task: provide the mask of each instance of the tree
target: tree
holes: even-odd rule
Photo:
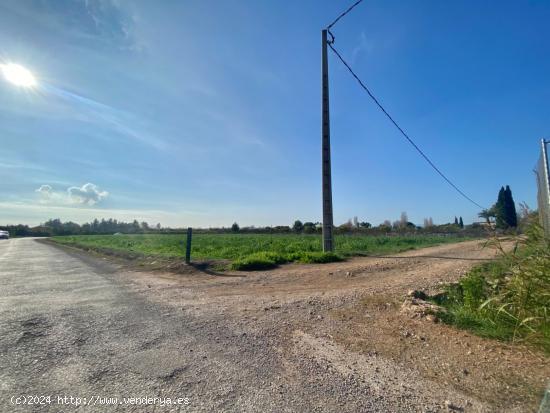
[[[458,226],[459,224],[459,222],[456,216],[454,218],[454,224]]]
[[[408,221],[408,217],[406,212],[402,212],[401,215],[399,223],[399,225],[401,228],[405,228],[407,225]]]
[[[289,233],[291,230],[292,229],[288,226],[275,226],[272,228],[273,232],[278,233]]]
[[[424,225],[423,223],[424,228],[428,228],[433,227],[433,221],[432,217],[428,217],[430,218],[424,218]]]
[[[316,225],[312,222],[305,222],[303,225],[303,229],[305,233],[315,233],[316,231]]]
[[[347,222],[339,226],[339,227],[342,231],[346,231],[348,232],[352,230],[353,228],[352,220],[350,218]]]
[[[293,225],[293,230],[298,233],[301,233],[304,229],[304,225],[300,220],[296,220]]]
[[[497,202],[494,207],[495,211],[496,219],[496,224],[497,228],[505,229],[511,227],[517,227],[517,215],[515,205],[510,187],[507,184],[506,188],[502,187],[499,192]]]
[[[240,231],[240,228],[237,222],[234,222],[231,227],[231,231],[236,233]]]
[[[366,228],[370,228],[372,227],[371,223],[365,221],[363,222],[359,222],[359,227]]]
[[[491,222],[491,218],[495,218],[496,216],[495,210],[495,205],[492,206],[492,207],[488,209],[483,209],[479,214],[478,212],[478,217],[483,218],[485,219],[488,224]]]
[[[504,194],[504,210],[505,220],[509,227],[513,227],[513,228],[517,227],[517,214],[514,200],[513,199],[512,192],[509,186],[507,184]]]
[[[463,218],[460,216],[459,219],[459,224],[460,228],[464,228]]]
[[[504,214],[504,197],[505,197],[504,193],[505,191],[503,186],[499,191],[497,201],[494,207],[495,211],[496,223],[497,228],[501,228],[502,229],[507,228],[507,226]]]

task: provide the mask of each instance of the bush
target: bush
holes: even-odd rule
[[[321,263],[338,262],[344,259],[338,255],[331,252],[327,253],[323,252],[306,252],[301,254],[297,260],[302,263]]]
[[[234,260],[230,268],[234,270],[249,271],[270,269],[282,264],[290,262],[311,263],[325,263],[342,261],[343,259],[338,255],[333,253],[315,252],[305,252],[282,254],[264,251],[247,255],[247,256]]]
[[[275,253],[271,252],[257,252],[249,255],[235,260],[231,265],[231,269],[235,270],[246,271],[250,271],[271,269],[276,267],[280,264],[287,262],[286,258],[280,254]]]
[[[550,354],[550,240],[545,238],[539,225],[533,224],[529,229],[526,238],[518,239],[519,248],[517,247],[510,253],[505,252],[497,241],[495,245],[501,249],[501,257],[496,261],[475,268],[456,284],[447,287],[445,293],[432,299],[449,310],[441,315],[442,321],[471,330],[480,335],[514,341],[525,341],[540,346]]]
[[[487,299],[486,288],[486,283],[485,279],[482,275],[477,272],[473,271],[472,273],[460,280],[459,284],[461,288],[463,297],[462,296],[464,306],[471,310],[475,310]]]
[[[274,268],[278,265],[273,262],[273,261],[266,259],[250,257],[244,257],[246,258],[235,260],[231,265],[231,269],[241,271],[246,271],[265,270]]]

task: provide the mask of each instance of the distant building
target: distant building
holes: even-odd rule
[[[493,221],[489,223],[485,221],[478,221],[472,223],[472,226],[479,226],[487,228],[494,229],[496,225]]]

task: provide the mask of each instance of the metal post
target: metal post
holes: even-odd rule
[[[539,163],[538,178],[538,211],[541,224],[544,228],[546,235],[550,237],[550,170],[548,162],[547,145],[550,142],[543,139],[541,141],[541,158]]]
[[[548,162],[547,146],[550,142],[549,140],[542,139],[541,141],[543,158],[544,166],[544,171],[546,175],[546,181],[550,187],[550,168]]]
[[[333,217],[332,198],[331,175],[330,133],[329,100],[328,69],[327,42],[327,30],[322,30],[322,182],[323,224],[322,228],[323,242],[323,251],[328,252],[333,252]]]
[[[538,412],[539,413],[546,413],[550,412],[550,385],[546,390]]]
[[[192,228],[188,226],[187,233],[186,252],[185,261],[188,265],[190,263],[191,255],[192,232]]]

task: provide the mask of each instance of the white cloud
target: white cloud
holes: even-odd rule
[[[67,191],[70,202],[78,204],[83,204],[92,206],[96,204],[107,197],[110,194],[106,191],[102,191],[94,184],[90,183],[86,183],[81,187],[70,187]]]
[[[194,226],[207,225],[211,221],[204,218],[204,213],[200,211],[179,210],[171,212],[159,210],[137,209],[113,209],[93,208],[85,206],[77,208],[65,205],[40,205],[21,202],[0,202],[0,209],[2,213],[0,225],[24,223],[33,226],[54,218],[59,218],[63,221],[72,221],[80,223],[91,222],[94,218],[101,219],[107,219],[111,218],[123,221],[130,222],[136,219],[140,222],[145,221],[155,225],[158,221],[164,226]],[[217,225],[230,225],[233,221],[225,216],[225,221],[213,223]]]
[[[46,184],[47,185],[41,185],[35,192],[39,193],[42,196],[46,198],[50,198],[52,193],[52,188],[51,186]]]
[[[54,191],[51,185],[44,184],[34,191],[39,195],[39,202],[42,204],[62,204],[66,203],[66,194]]]
[[[39,194],[40,199],[38,200],[43,204],[58,204],[62,205],[71,204],[93,206],[108,197],[109,193],[107,191],[103,191],[96,185],[91,183],[87,183],[80,187],[69,187],[66,192],[60,191],[55,191],[50,185],[46,184],[41,185],[35,192]]]

